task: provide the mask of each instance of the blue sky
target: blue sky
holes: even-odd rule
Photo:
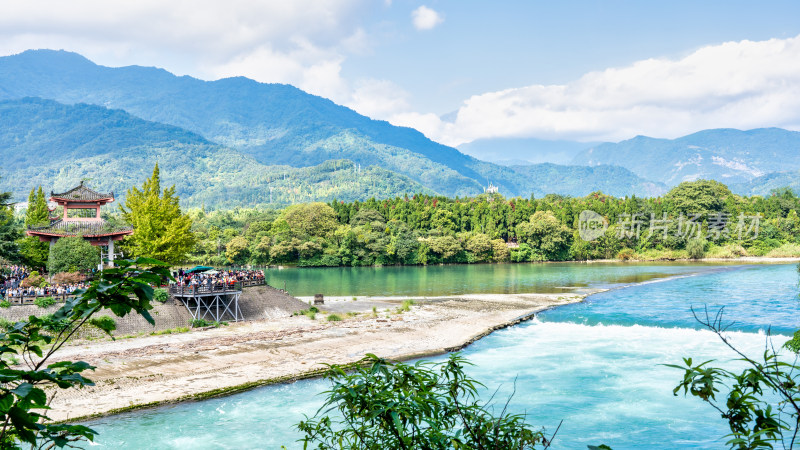
[[[343,67],[343,75],[350,78],[366,77],[393,80],[412,94],[414,106],[440,114],[454,110],[464,98],[475,94],[529,85],[562,83],[578,78],[586,72],[624,65],[646,58],[684,55],[702,46],[730,41],[788,38],[800,34],[800,2],[688,1],[653,2],[649,1],[518,1],[514,2],[446,1],[425,3],[442,14],[444,21],[433,29],[426,31],[415,30],[408,18],[410,11],[419,6],[419,2],[394,1],[390,8],[378,8],[372,20],[371,35],[376,37],[376,49],[369,54],[353,56]]]
[[[308,0],[278,1],[143,0],[110,2],[103,0],[34,0],[0,3],[0,54],[12,54],[31,48],[55,48],[79,52],[101,65],[118,66],[135,64],[162,67],[174,73],[208,79],[242,75],[259,81],[289,83],[370,116],[417,128],[438,141],[452,145],[483,138],[511,137],[583,140],[620,140],[639,134],[674,137],[711,127],[753,128],[771,125],[800,130],[800,1],[686,1],[652,2],[637,1],[501,2],[441,0],[423,1]]]

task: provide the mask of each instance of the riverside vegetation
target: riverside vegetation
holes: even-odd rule
[[[800,199],[789,189],[777,190],[767,197],[734,195],[724,184],[714,181],[684,182],[663,196],[654,198],[614,197],[597,192],[584,197],[546,196],[542,198],[506,198],[495,193],[466,198],[417,195],[381,200],[299,204],[280,210],[241,209],[207,212],[201,209],[189,210],[197,243],[188,258],[191,263],[230,265],[296,264],[300,266],[365,266],[374,265],[587,260],[606,259],[666,260],[711,257],[732,258],[742,256],[800,256]],[[607,220],[608,228],[595,241],[584,241],[579,234],[579,215],[584,210],[594,211]],[[760,215],[758,228],[741,237],[735,230],[741,215],[749,217]],[[681,221],[694,215],[698,216],[696,233],[681,233]],[[651,215],[660,221],[667,217],[667,229],[651,229]],[[627,229],[624,221],[639,213],[637,230]],[[713,216],[724,217],[728,222],[724,231],[714,227]]]

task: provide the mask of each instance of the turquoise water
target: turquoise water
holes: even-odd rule
[[[606,287],[614,285],[635,283],[715,267],[701,263],[645,263],[641,264],[621,263],[553,263],[535,264],[486,264],[464,265],[317,268],[304,268],[272,269],[265,271],[268,283],[279,288],[286,287],[294,296],[309,296],[319,293],[329,296],[367,295],[372,296],[434,296],[485,293],[563,292],[566,287]]]
[[[786,334],[798,327],[797,273],[794,265],[727,266],[715,267],[649,265],[642,269],[662,274],[672,271],[673,278],[655,278],[644,283],[591,296],[585,303],[562,307],[541,313],[535,321],[497,332],[469,347],[463,354],[477,365],[470,369],[473,375],[486,383],[489,390],[500,389],[498,398],[503,400],[515,390],[509,408],[528,415],[528,421],[552,432],[563,419],[553,449],[586,448],[587,444],[605,443],[616,449],[639,448],[725,448],[720,437],[728,433],[724,422],[708,407],[693,399],[673,396],[671,391],[683,374],[660,364],[680,362],[683,356],[719,360],[732,367],[735,356],[708,331],[699,329],[691,315],[690,306],[725,305],[726,317],[737,322],[731,338],[744,351],[757,355],[763,350],[766,328],[773,323],[773,332]],[[97,445],[104,448],[225,448],[298,448],[292,425],[317,409],[322,399],[314,395],[328,387],[322,380],[307,380],[291,384],[267,387],[224,398],[185,404],[105,418],[88,424],[100,432]],[[779,344],[788,337],[776,336]],[[619,266],[622,272],[634,266]]]

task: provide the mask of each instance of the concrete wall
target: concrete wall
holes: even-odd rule
[[[308,308],[307,304],[271,286],[245,287],[238,303],[245,320],[262,320],[288,316],[297,311]],[[122,318],[114,317],[110,311],[102,312],[98,315],[106,315],[114,318],[118,327],[113,334],[117,336],[133,335],[137,334],[189,326],[191,315],[187,309],[178,301],[171,299],[165,303],[153,302],[154,307],[150,312],[155,321],[155,326],[151,325],[142,317],[134,312]],[[0,308],[0,316],[13,322],[25,320],[32,315],[39,316],[52,313],[62,306],[61,302],[46,308],[41,308],[34,305],[13,305],[8,308]],[[80,331],[79,337],[101,337],[105,334],[92,327],[86,327]]]
[[[119,336],[150,332],[189,326],[191,316],[183,305],[177,305],[170,299],[166,304],[153,301],[153,309],[149,311],[155,321],[155,326],[151,325],[142,317],[134,312],[121,318],[115,316],[109,311],[100,312],[98,316],[106,315],[115,319],[118,329],[112,334]],[[25,320],[32,315],[40,316],[53,313],[59,309],[62,304],[58,303],[46,308],[41,308],[34,305],[13,305],[8,308],[0,308],[0,317],[4,318],[13,322]],[[101,337],[105,334],[92,327],[87,327],[79,333],[81,337]]]

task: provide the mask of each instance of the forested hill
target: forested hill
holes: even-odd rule
[[[116,68],[99,66],[78,54],[62,51],[36,50],[0,58],[0,100],[32,96],[53,99],[66,104],[85,103],[119,109],[146,120],[172,125],[195,133],[216,144],[245,153],[264,165],[284,165],[299,168],[317,165],[327,161],[349,160],[365,168],[373,166],[402,176],[393,180],[413,180],[414,184],[443,195],[476,195],[490,182],[499,186],[502,193],[509,196],[547,193],[553,185],[560,190],[553,192],[568,195],[586,195],[602,184],[611,195],[648,195],[652,184],[624,169],[618,169],[624,175],[611,180],[598,179],[607,171],[581,170],[560,166],[537,171],[551,179],[531,178],[529,169],[521,171],[481,161],[428,139],[418,131],[371,119],[323,98],[311,95],[289,85],[259,83],[242,77],[208,82],[186,76],[178,77],[162,69],[135,66]],[[586,177],[581,180],[568,179],[579,171]]]
[[[75,53],[61,51],[37,50],[0,58],[0,97],[7,99],[32,96],[54,99],[63,103],[82,102],[120,109],[147,120],[174,125],[197,133],[211,141],[246,152],[263,164],[283,164],[299,167],[315,165],[327,160],[345,158],[366,166],[375,164],[406,175],[442,193],[463,194],[480,192],[484,177],[474,169],[482,163],[455,150],[429,140],[416,130],[392,126],[386,122],[372,120],[326,99],[308,94],[290,85],[260,83],[240,77],[208,82],[186,76],[177,77],[161,69],[135,66],[114,68],[100,66]]]
[[[727,184],[748,183],[757,178],[775,172],[795,171],[800,170],[800,133],[777,128],[767,128],[744,131],[731,129],[716,129],[706,130],[676,139],[658,139],[642,136],[617,143],[607,143],[591,147],[574,157],[571,164],[584,165],[609,164],[622,166],[644,178],[674,185],[682,181],[698,179],[715,179]],[[758,192],[764,184],[754,187]]]
[[[228,207],[266,205],[295,203],[315,200],[350,199],[365,199],[373,196],[390,197],[407,192],[433,192],[408,178],[378,167],[358,166],[347,160],[328,161],[319,165],[301,168],[277,165],[267,166],[256,161],[250,156],[211,142],[196,134],[177,127],[143,120],[120,110],[113,110],[86,104],[64,105],[51,100],[24,98],[0,103],[0,192],[12,191],[17,201],[23,201],[31,187],[40,185],[58,191],[74,187],[81,179],[90,178],[92,186],[102,191],[114,191],[120,199],[132,185],[140,185],[150,174],[155,163],[160,162],[162,178],[165,185],[174,184],[185,206]]]

